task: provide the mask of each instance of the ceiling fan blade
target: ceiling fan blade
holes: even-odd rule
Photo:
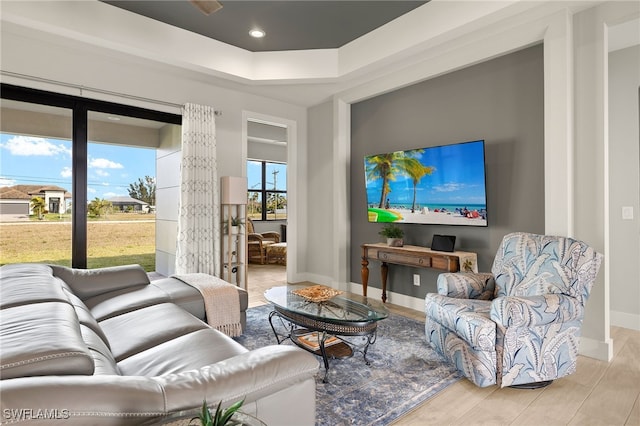
[[[223,6],[221,2],[214,0],[190,0],[191,3],[205,15],[209,15],[221,9]]]

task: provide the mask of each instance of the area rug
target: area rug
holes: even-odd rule
[[[367,355],[370,365],[365,364],[362,354],[357,352],[350,358],[329,360],[328,384],[322,381],[325,371],[320,357],[320,370],[316,377],[316,426],[366,425],[377,426],[389,424],[459,379],[460,375],[427,345],[423,323],[397,315],[392,315],[379,323],[376,342],[370,347]],[[271,310],[269,304],[247,309],[247,328],[244,335],[234,339],[249,349],[277,343],[268,321],[268,315]],[[288,340],[284,344],[293,344]]]

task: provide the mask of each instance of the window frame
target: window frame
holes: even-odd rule
[[[268,160],[254,159],[248,159],[247,162],[261,163],[261,189],[248,189],[247,196],[249,201],[251,193],[257,193],[260,195],[261,207],[261,219],[252,219],[252,220],[268,222],[275,222],[281,220],[286,220],[286,218],[280,219],[267,219],[267,194],[271,193],[280,194],[284,194],[288,204],[287,194],[288,190],[266,189],[267,183],[266,177],[267,173],[267,164],[275,164],[287,166],[287,162],[281,162]],[[285,180],[285,189],[287,186]]]

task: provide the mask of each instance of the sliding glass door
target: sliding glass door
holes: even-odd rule
[[[147,271],[155,271],[155,215],[156,149],[160,146],[163,135],[176,132],[172,128],[180,125],[182,116],[2,84],[2,104],[0,198],[1,253],[0,264],[28,261],[62,264],[80,268],[136,263],[142,264]],[[31,231],[26,225],[44,225]]]

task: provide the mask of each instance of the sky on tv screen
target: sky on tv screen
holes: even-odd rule
[[[432,174],[421,176],[415,188],[415,193],[417,208],[428,207],[433,210],[444,207],[449,209],[460,208],[486,209],[484,146],[484,141],[470,142],[422,149],[403,151],[405,155],[414,157],[424,166],[432,168]],[[390,190],[387,195],[389,207],[403,208],[411,208],[413,202],[414,190],[413,179],[399,169],[392,173],[389,183]],[[371,166],[371,159],[376,156],[366,156],[365,165],[367,200],[369,207],[377,207],[380,203],[383,179],[379,178],[373,178],[367,171]]]

